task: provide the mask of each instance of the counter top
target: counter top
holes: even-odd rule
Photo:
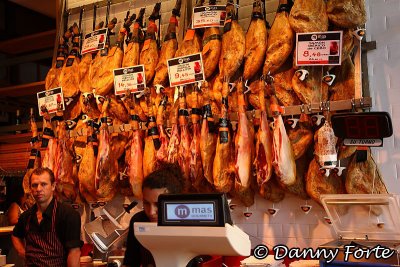
[[[0,227],[0,236],[5,235],[12,234],[14,227],[15,226],[7,226],[5,227]]]

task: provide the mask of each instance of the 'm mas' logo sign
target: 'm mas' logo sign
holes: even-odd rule
[[[187,218],[190,214],[190,209],[185,205],[178,205],[175,209],[175,215],[179,218],[183,218],[181,219]]]
[[[167,212],[167,219],[170,220],[195,220],[193,221],[200,220],[215,220],[214,207],[214,203],[196,203],[184,204],[180,203],[174,204],[166,204]]]

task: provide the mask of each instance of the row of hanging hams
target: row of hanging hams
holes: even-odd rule
[[[237,197],[247,207],[254,203],[255,192],[274,202],[281,201],[287,191],[304,198],[312,198],[318,201],[321,193],[371,192],[371,188],[380,193],[387,191],[369,152],[366,162],[360,163],[353,159],[342,177],[324,168],[326,154],[339,152],[338,158],[356,157],[352,149],[343,149],[332,134],[329,119],[315,124],[307,114],[301,114],[300,118],[283,118],[281,107],[330,100],[354,99],[354,65],[351,58],[354,38],[351,34],[354,28],[365,22],[365,15],[353,19],[355,9],[365,14],[364,2],[360,0],[332,1],[315,0],[307,1],[298,0],[293,4],[281,0],[271,28],[265,20],[265,8],[260,0],[254,0],[250,24],[246,33],[239,24],[236,7],[232,0],[227,1],[224,29],[212,27],[201,30],[188,28],[182,41],[178,44],[177,28],[182,1],[176,0],[161,47],[156,44],[157,21],[160,17],[161,3],[156,4],[148,19],[147,32],[143,32],[144,8],[137,15],[128,13],[117,34],[115,44],[111,45],[109,35],[106,48],[96,53],[87,53],[80,59],[77,53],[80,33],[79,26],[75,24],[64,33],[60,41],[57,60],[46,78],[46,89],[62,86],[65,97],[71,99],[63,115],[52,118],[45,116],[47,146],[41,164],[54,170],[58,184],[57,193],[62,200],[74,202],[110,201],[117,193],[140,198],[142,181],[148,174],[161,166],[164,161],[179,164],[184,178],[183,184],[186,192],[225,192]],[[325,31],[329,28],[344,30],[343,64],[334,68],[308,67],[300,68],[294,64],[294,32]],[[177,88],[168,87],[167,59],[201,52],[206,81]],[[113,69],[144,64],[147,90],[137,95],[127,92],[123,98],[113,95]],[[97,29],[105,26],[111,33],[119,21],[115,19],[97,24]],[[359,173],[369,172],[371,177],[362,189],[356,186],[360,182]],[[326,70],[337,77],[330,85],[321,81]],[[248,110],[260,110],[260,118],[250,117]],[[109,133],[109,126],[119,126],[120,132]],[[78,134],[73,137],[66,135],[68,127]],[[72,49],[68,53],[65,44],[72,39]],[[237,121],[231,121],[231,114],[237,114]],[[126,124],[130,126],[129,131],[125,131]]]

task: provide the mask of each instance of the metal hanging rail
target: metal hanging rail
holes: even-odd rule
[[[301,105],[284,107],[283,110],[282,116],[298,115],[303,114],[316,114],[322,112],[344,111],[360,109],[368,109],[372,107],[372,101],[371,97],[364,97],[364,98],[325,102],[317,103],[305,104]],[[119,133],[132,131],[138,129],[133,129],[130,124],[123,124],[119,125],[108,126],[109,133]],[[79,131],[75,130],[70,130],[69,133],[70,138],[81,136],[87,136],[89,131],[81,128]],[[251,111],[247,111],[248,118],[259,119],[261,114],[260,110],[255,110]],[[231,113],[229,117],[232,124],[236,123],[238,120],[238,113]],[[171,123],[167,120],[166,127],[171,127]],[[215,116],[214,120],[217,122],[219,117]],[[147,129],[143,124],[141,130]]]
[[[83,9],[87,12],[94,9],[94,7],[99,8],[106,7],[110,1],[110,5],[120,4],[121,3],[127,2],[130,0],[103,0],[101,1],[100,1],[85,5],[76,7],[75,8],[67,9],[66,12],[68,12],[69,15],[79,14],[81,9]]]

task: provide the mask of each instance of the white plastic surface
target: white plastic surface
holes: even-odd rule
[[[340,236],[344,239],[365,239],[367,235],[369,240],[400,240],[400,219],[399,196],[390,194],[327,194],[321,196],[321,201],[327,213],[338,236]]]
[[[164,266],[185,267],[191,259],[199,255],[246,256],[250,255],[251,243],[248,235],[236,226],[225,224],[225,227],[190,227],[186,226],[182,227],[174,226],[157,226],[157,223],[136,222],[134,226],[135,235],[141,244],[149,250],[150,250],[155,260],[156,266]]]

